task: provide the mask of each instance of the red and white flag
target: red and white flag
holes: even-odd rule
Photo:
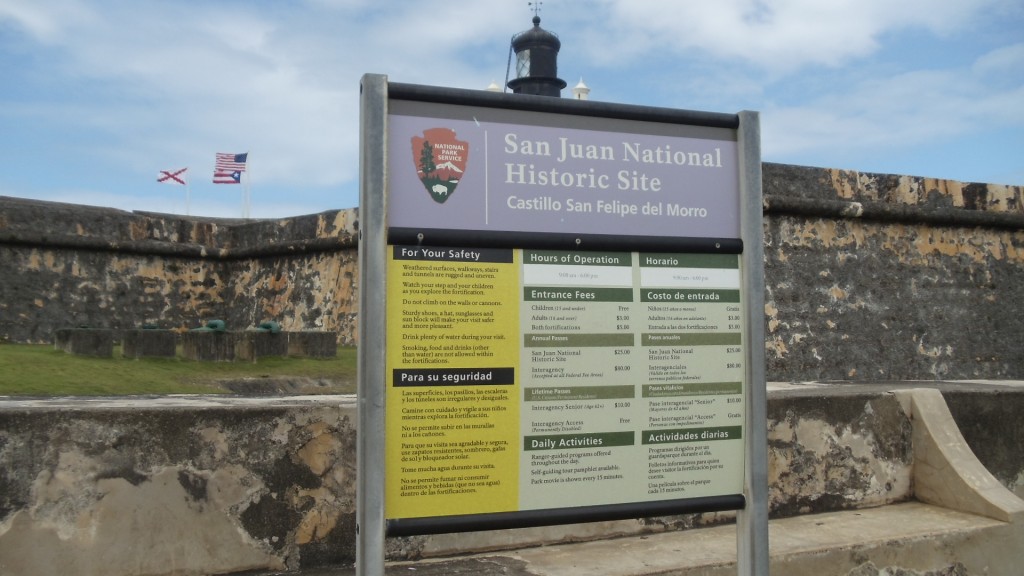
[[[159,183],[183,185],[186,185],[186,172],[188,168],[177,169],[179,170],[162,170],[158,172],[157,182]]]
[[[225,153],[217,153],[214,173],[213,178],[213,183],[218,184],[236,184],[240,183],[241,177],[241,173],[245,171],[248,153],[237,154]]]

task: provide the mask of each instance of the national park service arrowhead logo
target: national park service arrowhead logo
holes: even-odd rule
[[[419,178],[434,201],[444,203],[455,191],[465,172],[468,160],[469,146],[467,142],[458,140],[454,131],[447,128],[433,128],[424,131],[422,136],[415,136],[411,138],[413,160]]]

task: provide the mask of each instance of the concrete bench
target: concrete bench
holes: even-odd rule
[[[318,331],[300,331],[296,332],[287,332],[288,341],[287,350],[288,355],[293,357],[316,358],[333,358],[337,356],[337,336],[336,332]]]
[[[127,358],[174,358],[176,354],[177,335],[170,330],[152,329],[139,329],[137,330],[126,330],[123,335],[122,350],[122,355]]]
[[[230,332],[222,331],[192,331],[182,334],[182,356],[188,360],[207,361],[234,361],[236,354],[236,335]]]
[[[283,357],[288,355],[288,337],[285,333],[259,330],[242,332],[237,334],[236,354],[239,359],[254,362],[263,357]]]
[[[55,349],[77,355],[109,358],[113,356],[113,331],[108,329],[86,328],[65,328],[56,330],[55,337]]]

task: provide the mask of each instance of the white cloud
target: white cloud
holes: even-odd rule
[[[119,138],[121,162],[129,162],[145,150],[149,157],[183,160],[192,166],[212,163],[213,151],[252,151],[255,172],[264,183],[319,186],[350,181],[356,177],[359,78],[366,72],[386,72],[396,81],[482,87],[483,75],[466,61],[465,47],[502,41],[492,30],[505,28],[513,8],[449,0],[433,6],[427,15],[420,4],[411,1],[382,4],[351,2],[319,3],[320,12],[301,7],[277,7],[271,13],[252,7],[164,3],[92,5],[103,17],[64,21],[59,13],[36,9],[20,20],[49,22],[47,29],[58,30],[62,73],[86,83],[100,81],[114,94],[107,100],[55,105],[70,129],[92,130]],[[499,48],[493,56],[496,63],[504,59]]]
[[[359,79],[366,72],[386,73],[392,81],[473,88],[503,80],[510,36],[531,26],[526,3],[440,0],[428,6],[412,0],[310,0],[290,3],[142,2],[4,0],[0,5],[0,28],[24,31],[0,43],[33,55],[31,42],[46,47],[33,70],[14,68],[18,60],[0,51],[0,62],[21,73],[23,96],[0,95],[4,121],[59,140],[62,146],[150,182],[155,170],[190,165],[198,198],[212,171],[213,153],[250,151],[255,193],[263,186],[311,191],[306,198],[262,199],[260,206],[316,208],[328,188],[350,198],[357,177]],[[544,5],[543,26],[560,34],[564,44],[559,74],[572,85],[582,74],[598,100],[726,111],[761,109],[765,153],[792,159],[811,152],[840,158],[866,151],[897,151],[901,147],[956,138],[991,126],[1022,125],[1024,44],[997,45],[970,65],[933,60],[926,71],[901,66],[899,40],[902,34],[963,36],[980,17],[1014,9],[1014,0],[827,0],[722,0],[714,2],[667,2],[663,0],[590,0]],[[108,198],[115,205],[145,206],[145,195]],[[237,208],[229,201],[202,208],[235,217]]]
[[[68,24],[72,22],[87,24],[95,21],[92,11],[78,0],[55,0],[44,2],[33,0],[5,0],[0,6],[0,25],[5,21],[12,21],[26,32],[36,41],[48,44],[59,43]]]
[[[843,89],[820,93],[808,102],[798,105],[776,105],[763,110],[763,146],[767,156],[788,157],[808,153],[835,158],[837,163],[848,157],[867,154],[882,156],[915,147],[970,138],[972,134],[1024,127],[1024,81],[1019,77],[998,87],[990,79],[992,74],[1011,69],[1024,55],[1018,47],[1009,47],[983,55],[970,67],[907,72],[889,77],[865,79]]]
[[[108,99],[45,105],[49,112],[62,116],[68,129],[93,130],[100,134],[117,136],[122,163],[137,165],[140,150],[148,151],[151,158],[185,159],[191,165],[212,163],[213,151],[252,150],[263,182],[321,185],[355,177],[355,140],[336,137],[349,131],[357,121],[358,76],[352,77],[347,87],[338,70],[320,64],[312,48],[290,39],[303,37],[302,21],[288,31],[267,17],[215,8],[188,8],[172,5],[139,4],[109,8],[101,21],[86,26],[64,23],[62,35],[64,71],[88,84],[98,80],[109,84]]]
[[[881,35],[907,29],[922,28],[939,34],[965,25],[985,9],[1010,0],[968,0],[937,2],[930,0],[828,0],[721,0],[714,2],[666,2],[662,0],[604,0],[596,4],[608,13],[608,17],[589,21],[592,27],[598,20],[607,25],[586,34],[598,61],[628,63],[648,52],[667,51],[689,58],[722,58],[754,64],[765,70],[787,74],[814,65],[837,66],[854,58],[861,58],[879,50]]]
[[[984,78],[989,81],[1001,83],[1007,81],[1021,83],[1024,79],[1024,43],[1018,43],[996,49],[978,58],[971,69],[973,73]]]

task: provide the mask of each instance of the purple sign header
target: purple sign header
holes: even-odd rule
[[[602,130],[603,118],[585,118],[586,127],[564,127],[581,124],[580,120],[559,123],[563,116],[550,114],[523,114],[531,123],[518,124],[396,114],[389,115],[388,153],[389,197],[388,223],[390,227],[518,232],[538,232],[708,238],[739,238],[739,172],[735,136],[718,139],[670,134],[672,125],[660,125],[658,130],[641,131],[650,123],[636,122],[637,132],[622,129],[621,122],[612,130]],[[539,124],[550,115],[551,125]]]

